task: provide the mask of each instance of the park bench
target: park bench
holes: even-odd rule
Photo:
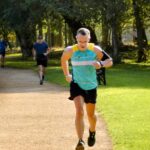
[[[101,84],[106,85],[106,79],[105,72],[105,68],[101,68],[96,70],[97,77],[98,85],[103,85]]]

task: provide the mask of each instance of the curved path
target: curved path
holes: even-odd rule
[[[6,68],[2,69],[0,67],[0,150],[74,150],[76,145],[77,141],[74,124],[74,112],[75,112],[73,103],[66,98],[69,96],[68,89],[63,88],[53,84],[48,83],[44,83],[44,85],[39,85],[39,81],[36,73],[29,70],[24,70],[10,69]],[[86,150],[112,150],[112,145],[111,140],[107,134],[106,126],[102,119],[99,117],[97,125],[97,142],[94,147],[90,148],[86,145]],[[88,134],[87,118],[84,119],[86,124],[85,129],[85,136],[84,138],[86,142]]]

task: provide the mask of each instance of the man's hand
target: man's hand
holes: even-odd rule
[[[95,61],[92,65],[97,69],[100,69],[102,67],[99,61]]]
[[[49,55],[47,53],[47,52],[42,54],[45,56]]]
[[[72,75],[69,74],[69,75],[64,76],[66,77],[66,81],[70,83],[72,80]]]

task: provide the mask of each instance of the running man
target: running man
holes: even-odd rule
[[[33,59],[37,61],[38,68],[39,70],[38,69],[40,81],[40,85],[42,85],[44,80],[45,74],[45,67],[47,67],[48,59],[47,55],[49,54],[50,50],[50,48],[49,48],[47,43],[44,41],[42,36],[38,36],[37,42],[34,43],[33,48]]]
[[[5,40],[0,40],[0,55],[1,67],[4,68],[5,59],[5,55],[7,46],[7,41]]]
[[[111,67],[113,63],[111,57],[104,52],[100,47],[95,45],[91,43],[89,43],[90,39],[90,32],[88,29],[84,28],[80,28],[77,32],[76,38],[77,42],[78,43],[72,46],[68,46],[63,53],[61,59],[61,64],[66,80],[66,81],[70,83],[70,95],[69,99],[74,101],[76,112],[75,121],[75,125],[78,138],[78,142],[76,148],[76,150],[84,150],[84,144],[85,144],[83,139],[84,129],[84,112],[83,105],[85,104],[86,108],[86,112],[88,117],[89,125],[89,129],[88,146],[92,146],[95,144],[96,138],[95,139],[96,131],[96,121],[95,108],[97,93],[97,89],[98,83],[97,85],[96,69],[98,69],[102,67]],[[69,69],[69,65],[68,61],[71,59],[72,69],[72,75],[70,74]],[[103,57],[103,61],[101,61],[102,59]]]

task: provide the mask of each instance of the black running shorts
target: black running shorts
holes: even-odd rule
[[[43,54],[39,55],[37,55],[36,62],[37,60],[37,65],[41,65],[45,67],[47,67],[48,60],[47,56],[46,56]]]
[[[5,56],[5,51],[1,51],[3,52],[0,52],[0,56],[1,54],[4,58]]]
[[[97,93],[97,89],[96,88],[89,90],[85,90],[81,89],[77,83],[74,83],[73,80],[70,84],[70,95],[69,99],[72,100],[76,97],[78,96],[82,96],[84,98],[84,102],[87,103],[91,103],[95,104],[96,103]]]

